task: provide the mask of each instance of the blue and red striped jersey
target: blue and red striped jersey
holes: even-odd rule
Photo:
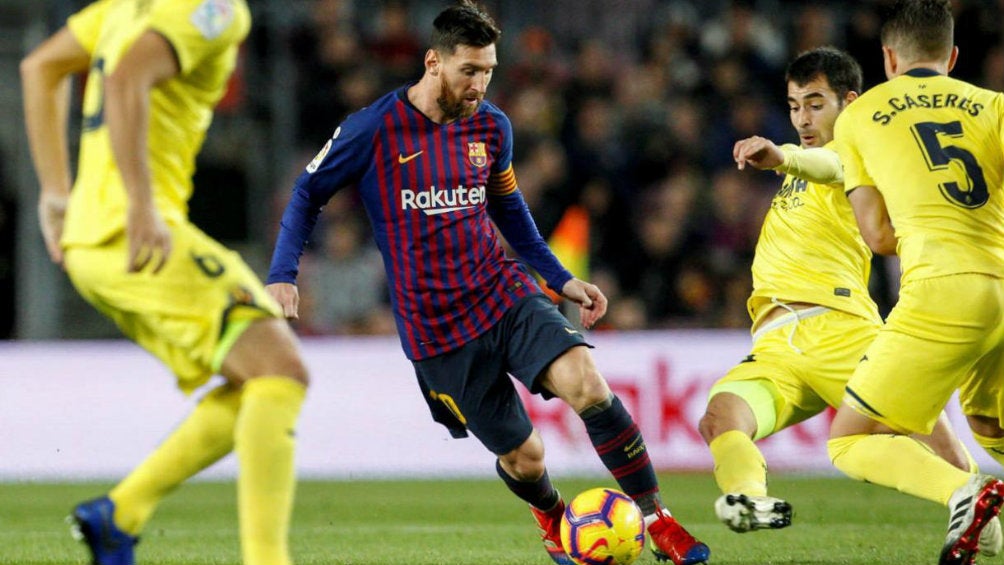
[[[492,221],[516,252],[543,277],[549,287],[558,291],[573,276],[560,264],[541,237],[518,188],[512,165],[512,126],[507,116],[493,104],[483,101],[474,115],[444,125],[431,121],[408,101],[405,86],[380,98],[371,105],[347,117],[294,184],[292,197],[284,212],[267,282],[295,282],[299,260],[321,209],[340,188],[357,186],[388,276],[392,306],[404,351],[409,359],[418,360],[445,353],[467,343],[493,326],[506,310],[522,298],[540,290],[526,265],[506,256]]]

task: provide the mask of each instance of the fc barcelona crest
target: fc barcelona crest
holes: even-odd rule
[[[470,163],[474,166],[479,168],[484,167],[488,164],[488,158],[486,148],[486,144],[483,142],[468,142],[468,158]]]

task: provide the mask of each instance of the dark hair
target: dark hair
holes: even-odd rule
[[[894,47],[904,51],[905,56],[919,60],[940,59],[948,56],[953,45],[954,22],[952,14],[950,0],[897,0],[887,14],[881,30],[881,38],[883,45]]]
[[[806,51],[800,54],[788,65],[785,76],[786,82],[794,82],[801,87],[821,75],[825,78],[840,100],[843,100],[847,93],[851,91],[861,93],[863,80],[861,67],[851,55],[839,49],[829,46],[823,46]]]
[[[434,30],[432,34],[431,45],[433,49],[454,53],[458,45],[465,45],[475,47],[485,47],[497,42],[501,35],[501,31],[492,18],[482,9],[470,0],[461,0],[459,3],[442,11],[433,22]]]

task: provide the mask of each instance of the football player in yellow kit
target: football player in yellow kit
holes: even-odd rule
[[[288,530],[294,491],[294,429],[309,378],[296,341],[278,306],[240,257],[197,229],[186,217],[196,157],[211,121],[213,108],[223,95],[251,21],[245,0],[99,0],[86,6],[24,59],[21,68],[26,124],[35,168],[41,185],[39,216],[46,247],[53,261],[61,263],[80,294],[118,325],[124,334],[156,356],[172,370],[182,391],[191,392],[219,372],[227,381],[207,394],[183,423],[148,458],[105,496],[78,504],[72,516],[97,565],[132,565],[136,540],[161,499],[188,478],[235,450],[239,459],[238,506],[243,562],[249,565],[289,565]],[[79,164],[72,192],[67,152],[65,87],[70,74],[89,72],[84,100]]]
[[[1004,369],[1004,140],[1004,95],[948,77],[958,55],[950,0],[898,0],[892,8],[881,32],[887,81],[866,92],[838,118],[834,132],[845,173],[845,189],[867,242],[876,252],[897,252],[902,270],[899,299],[847,385],[846,393],[833,423],[828,448],[834,464],[850,477],[890,487],[949,507],[949,525],[939,564],[970,564],[978,553],[980,535],[999,513],[1004,496],[1004,482],[990,476],[961,470],[937,457],[908,434],[929,433],[955,390],[977,441],[1000,462],[1004,436],[1000,423],[1002,375]]]

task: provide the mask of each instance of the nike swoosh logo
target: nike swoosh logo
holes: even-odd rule
[[[578,334],[579,332],[570,328],[566,327],[562,328],[569,334],[571,335]]]
[[[415,153],[408,156],[404,156],[403,154],[399,154],[398,161],[399,164],[404,164],[416,158],[425,152],[424,151],[419,151]]]

